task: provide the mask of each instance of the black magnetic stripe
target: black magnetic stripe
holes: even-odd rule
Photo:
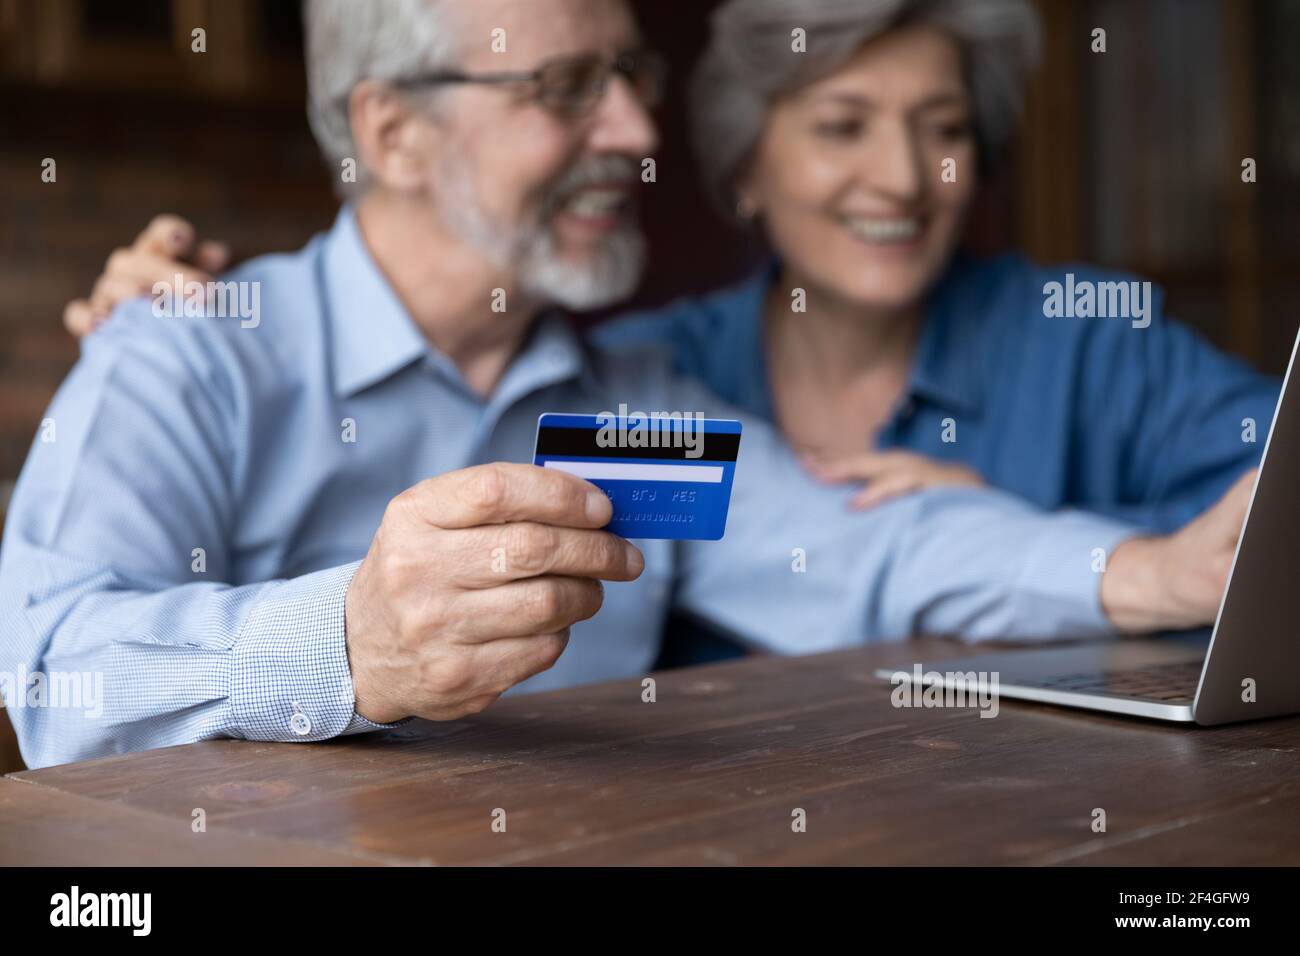
[[[683,435],[681,445],[675,445],[676,436],[669,433],[659,432],[660,447],[603,447],[597,442],[599,430],[584,428],[542,427],[538,432],[537,454],[547,456],[684,460],[689,461],[737,461],[740,433],[707,432],[700,435],[689,435],[695,448],[687,449]],[[647,429],[646,440],[652,438]],[[665,442],[675,442],[665,447]]]

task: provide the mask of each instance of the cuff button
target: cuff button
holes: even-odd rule
[[[312,726],[310,718],[305,714],[300,712],[295,714],[290,718],[289,726],[293,733],[300,736],[306,736],[311,732]]]

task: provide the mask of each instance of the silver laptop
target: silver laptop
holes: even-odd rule
[[[975,674],[997,675],[999,696],[1206,726],[1300,712],[1300,538],[1300,397],[1291,386],[1300,339],[1298,334],[1265,448],[1260,470],[1213,631],[1209,634],[1133,639],[996,653],[924,663],[910,671],[880,669],[876,676],[911,683],[919,672],[924,682],[968,693],[976,689],[966,682]]]

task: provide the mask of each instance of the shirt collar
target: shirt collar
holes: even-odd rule
[[[575,379],[579,380],[589,393],[595,394],[600,388],[594,357],[589,346],[574,329],[568,319],[556,310],[542,315],[537,321],[524,345],[499,382],[491,398],[492,404],[505,409],[531,393],[550,386]]]
[[[979,271],[968,256],[958,253],[927,299],[924,319],[906,388],[907,394],[964,415],[977,415],[982,408],[983,394],[978,321],[974,321],[977,297],[988,292],[978,288],[977,276]],[[729,303],[742,315],[763,315],[765,295],[780,276],[780,262],[773,258],[748,279],[727,293]],[[746,360],[751,367],[760,371],[767,417],[772,417],[761,324],[751,343],[758,354]]]
[[[345,205],[340,211],[333,227],[326,237],[323,259],[323,277],[331,335],[335,392],[340,397],[351,396],[381,381],[428,353],[429,347],[365,246],[352,207]]]
[[[717,345],[739,375],[729,380],[733,386],[729,391],[740,407],[754,412],[769,420],[775,419],[769,365],[767,360],[764,318],[768,293],[779,276],[780,264],[774,258],[747,278],[711,297],[711,306],[714,312],[725,319]]]
[[[374,385],[424,357],[442,375],[465,386],[455,365],[428,344],[365,246],[352,206],[344,205],[324,242],[323,277],[331,335],[335,393],[346,398]],[[553,312],[540,317],[517,357],[510,364],[490,399],[495,404],[510,403],[539,388],[580,376],[591,387],[596,383],[591,352],[563,316]]]

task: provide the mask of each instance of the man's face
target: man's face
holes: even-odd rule
[[[643,159],[656,149],[657,135],[653,122],[629,83],[615,75],[589,111],[571,115],[532,100],[529,84],[449,86],[440,92],[429,122],[438,128],[438,147],[430,151],[427,186],[439,215],[451,234],[480,250],[527,295],[579,309],[603,306],[630,294],[640,277],[644,259],[644,241],[636,221],[633,199]],[[611,59],[640,45],[635,20],[623,0],[465,0],[449,5],[458,44],[457,68],[470,75],[531,71],[555,59],[593,53]]]

